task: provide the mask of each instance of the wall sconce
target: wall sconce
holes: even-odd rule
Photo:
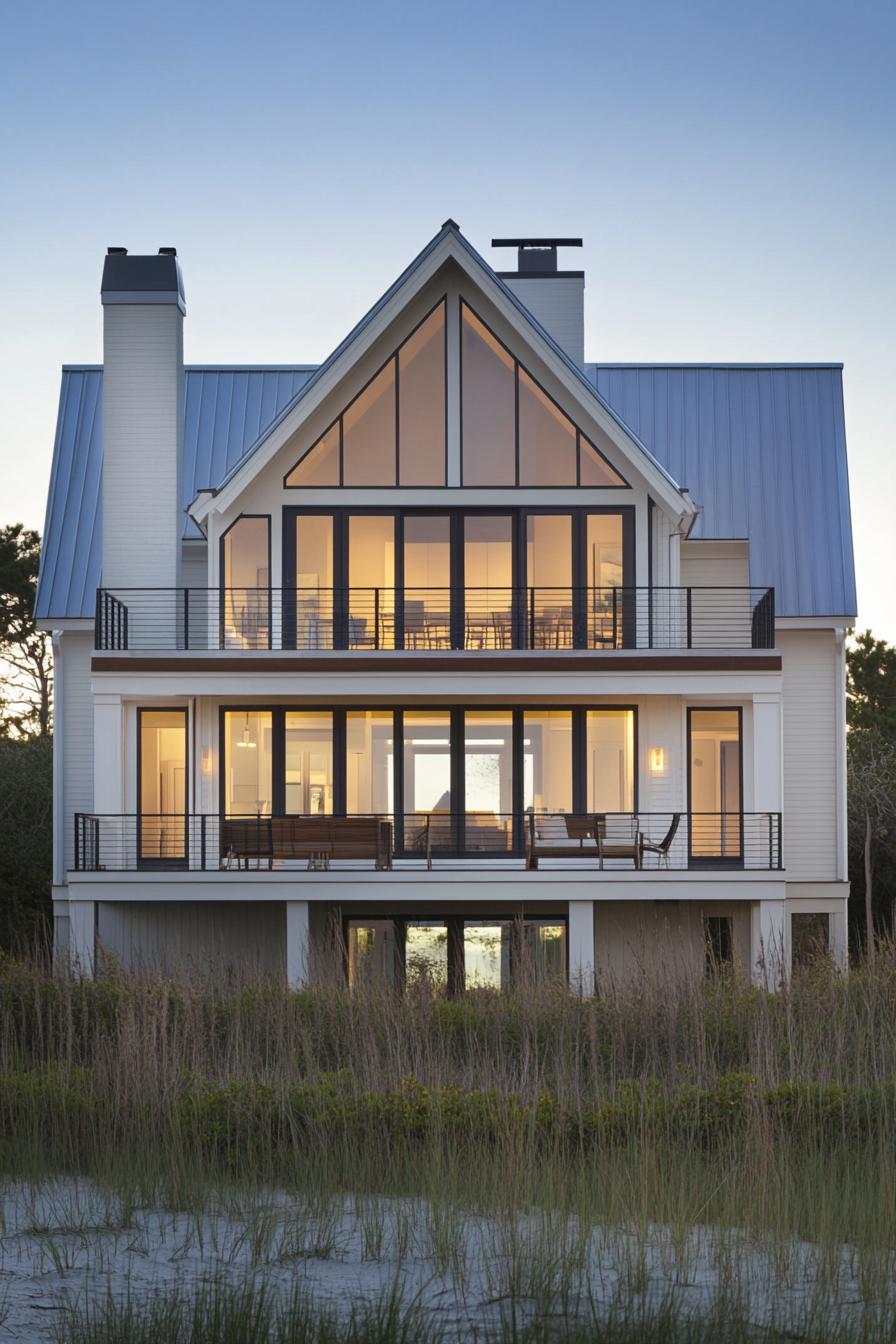
[[[664,772],[666,763],[665,758],[665,752],[664,748],[658,747],[650,748],[649,759],[650,769],[653,774],[660,774]]]
[[[212,754],[211,749],[207,749],[202,752],[201,763],[202,775],[211,775],[213,767]]]

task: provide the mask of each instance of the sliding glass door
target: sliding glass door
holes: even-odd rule
[[[138,714],[139,769],[138,774],[138,854],[142,864],[181,862],[186,860],[187,764],[187,708],[169,709],[139,709]]]
[[[738,864],[743,854],[742,779],[742,717],[740,708],[710,709],[688,709],[688,783],[690,822],[689,854],[692,861],[727,859]]]

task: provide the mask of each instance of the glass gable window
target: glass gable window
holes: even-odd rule
[[[462,483],[466,486],[489,486],[627,488],[628,483],[474,312],[461,301],[461,371]]]
[[[226,816],[254,816],[271,815],[273,811],[273,759],[272,748],[273,732],[271,711],[239,710],[226,712],[224,716],[224,812]]]
[[[285,810],[287,814],[310,815],[330,814],[333,810],[333,715],[327,711],[287,711],[285,715]]]
[[[463,484],[469,486],[503,486],[516,484],[515,447],[515,373],[514,360],[502,345],[467,307],[463,304],[461,331],[463,465]]]
[[[586,711],[586,772],[587,810],[594,813],[615,813],[632,812],[634,808],[635,780],[634,711],[625,709],[596,709]]]
[[[287,488],[345,487],[444,486],[446,482],[445,300],[441,301],[416,327],[380,369],[285,477],[284,483]]]
[[[222,645],[226,648],[258,649],[270,647],[270,600],[269,575],[270,553],[270,518],[266,516],[247,516],[237,519],[221,538]]]
[[[400,348],[398,354],[399,396],[399,476],[401,486],[426,486],[445,483],[445,307],[444,302],[425,320]]]

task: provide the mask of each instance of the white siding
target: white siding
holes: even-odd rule
[[[169,971],[231,967],[250,972],[279,975],[285,974],[285,905],[270,903],[124,903],[104,902],[99,904],[98,944],[126,970],[157,970]]]
[[[681,547],[681,586],[722,586],[749,587],[749,546],[747,541],[683,541]]]
[[[209,587],[207,546],[204,542],[182,547],[181,574],[181,585],[188,588],[205,589]]]
[[[79,811],[88,812],[93,811],[94,795],[94,777],[93,764],[94,742],[93,703],[91,688],[91,660],[93,644],[93,632],[68,631],[61,636],[59,646],[63,662],[61,699],[56,708],[56,732],[62,734],[61,755],[61,815],[54,815],[54,827],[61,828],[64,871],[71,870],[74,862],[74,814]]]
[[[838,737],[838,648],[833,631],[780,631],[776,639],[783,658],[784,744],[784,854],[788,880],[835,880],[837,876],[838,784],[837,775]]]
[[[524,277],[504,278],[507,285],[570,358],[580,366],[584,364],[584,279],[573,277],[528,279]]]
[[[175,587],[178,581],[182,516],[179,483],[183,429],[183,330],[181,313],[175,304],[141,305],[110,305],[104,308],[104,348],[103,583],[105,587]]]

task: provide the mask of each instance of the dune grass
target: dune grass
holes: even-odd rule
[[[234,1322],[260,1311],[256,1332],[220,1339],[436,1340],[439,1328],[404,1297],[357,1307],[354,1317],[262,1290],[266,1265],[282,1265],[287,1231],[301,1260],[340,1256],[341,1210],[348,1195],[361,1255],[393,1266],[412,1261],[461,1285],[474,1275],[470,1230],[491,1240],[479,1259],[497,1267],[487,1290],[504,1305],[489,1328],[501,1340],[770,1339],[771,1308],[781,1300],[807,1340],[891,1339],[896,1322],[896,953],[885,948],[874,965],[844,978],[822,962],[774,996],[732,977],[700,983],[650,981],[604,986],[600,997],[582,1001],[555,987],[525,986],[512,996],[475,993],[452,1002],[422,989],[405,997],[326,986],[296,993],[270,981],[212,976],[130,977],[111,970],[94,984],[53,977],[37,964],[0,962],[0,1158],[7,1179],[92,1175],[124,1207],[148,1205],[204,1217],[224,1201],[257,1251],[254,1297],[230,1279],[216,1287],[218,1309]],[[195,1289],[178,1288],[135,1306],[118,1297],[82,1304],[65,1317],[66,1340],[137,1340],[151,1312],[172,1313],[167,1338],[202,1341]],[[702,1263],[699,1244],[709,1236],[715,1288],[696,1319],[683,1314],[681,1291]],[[583,1269],[610,1248],[619,1299],[603,1297],[589,1317]],[[646,1259],[668,1267],[669,1299],[640,1293]],[[283,1191],[301,1213],[288,1230],[269,1210],[269,1191]],[[757,1267],[770,1283],[762,1322],[744,1286]],[[412,1200],[414,1215],[395,1217]]]

